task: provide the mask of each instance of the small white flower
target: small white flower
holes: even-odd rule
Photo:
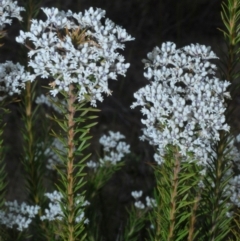
[[[97,167],[97,163],[92,161],[91,159],[90,161],[86,163],[87,166],[92,169],[96,169]]]
[[[142,196],[143,192],[142,190],[138,191],[132,191],[131,194],[133,198],[137,200],[138,199]]]
[[[157,205],[156,200],[152,198],[151,199],[148,195],[146,198],[146,206],[150,208],[156,207]]]
[[[134,206],[140,209],[144,209],[145,207],[145,206],[141,201],[137,201],[133,204],[136,205]]]

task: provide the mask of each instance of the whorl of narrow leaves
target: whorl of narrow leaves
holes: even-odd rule
[[[86,160],[89,158],[90,154],[86,154],[86,149],[89,145],[89,139],[91,138],[89,135],[90,128],[94,126],[97,122],[90,122],[97,117],[90,114],[99,110],[86,107],[86,103],[75,103],[76,98],[70,89],[67,101],[67,110],[65,102],[64,104],[59,103],[58,107],[61,111],[63,115],[63,120],[54,115],[53,119],[58,125],[60,129],[57,133],[53,130],[53,135],[57,140],[63,144],[61,149],[54,149],[60,160],[55,166],[59,175],[59,179],[57,186],[61,198],[57,204],[59,209],[57,218],[60,220],[61,230],[59,231],[57,225],[55,229],[56,234],[58,234],[65,240],[85,240],[84,224],[85,222],[84,211],[83,207],[85,202],[84,198],[85,194],[84,188],[85,182],[84,177],[86,174],[84,170]],[[49,220],[48,216],[45,217]]]
[[[227,144],[228,140],[231,136],[227,138],[222,134],[221,146],[218,148],[217,163],[214,167],[218,169],[214,172],[210,173],[210,177],[214,178],[216,183],[215,190],[210,190],[211,192],[216,191],[221,194],[221,188],[226,188],[223,190],[227,191],[227,196],[230,201],[230,205],[228,205],[229,211],[225,205],[224,207],[224,202],[221,203],[219,209],[216,210],[215,218],[215,222],[219,219],[218,217],[221,212],[227,212],[229,217],[228,219],[224,220],[224,216],[219,222],[219,226],[214,224],[215,229],[212,230],[212,235],[219,235],[217,240],[220,240],[228,233],[236,238],[235,240],[239,240],[239,229],[240,225],[239,212],[239,199],[240,201],[239,188],[239,162],[236,162],[236,158],[232,158],[234,166],[235,167],[231,168],[228,159],[223,155],[223,151]],[[239,94],[239,82],[240,72],[238,67],[240,50],[240,1],[236,0],[224,0],[222,3],[221,18],[225,28],[219,30],[224,34],[227,51],[225,52],[221,61],[221,73],[222,77],[228,79],[233,85],[229,88],[233,101],[229,101],[226,113],[226,118],[229,123],[235,121],[235,117],[234,113],[236,110],[236,104],[230,104],[235,102],[236,98]],[[208,201],[214,203],[216,207],[218,205],[216,198]],[[237,152],[237,158],[239,158],[239,152]],[[227,181],[229,185],[225,185]],[[221,227],[225,227],[225,229],[221,229]],[[219,175],[221,179],[218,178]]]
[[[220,60],[221,62],[220,68],[222,76],[232,83],[239,85],[236,81],[240,76],[240,72],[238,66],[239,61],[240,45],[240,2],[237,0],[227,0],[222,2],[222,6],[221,17],[225,28],[219,30],[224,34],[227,49],[227,53],[224,53],[224,57]],[[235,85],[231,85],[229,89],[233,98],[238,95],[238,89]],[[227,118],[231,118],[231,111],[229,111],[233,108],[229,106],[228,110],[229,114],[228,114]]]
[[[155,195],[155,199],[157,200],[157,204],[152,215],[151,219],[155,228],[155,232],[153,240],[165,240],[172,241],[191,240],[190,237],[195,238],[197,232],[199,232],[198,228],[196,228],[196,224],[191,221],[197,216],[193,210],[198,205],[196,197],[200,194],[201,188],[199,184],[201,177],[199,174],[201,169],[193,158],[191,163],[186,162],[182,162],[182,158],[177,149],[169,147],[166,149],[166,153],[164,157],[165,162],[160,167],[158,166],[154,167],[157,184]]]
[[[229,43],[230,45],[235,46],[240,43],[240,37],[239,33],[240,27],[239,22],[240,24],[240,14],[239,16],[240,10],[240,2],[237,0],[226,0],[228,1],[223,1],[222,6],[221,17],[223,22],[226,29],[225,30],[221,30],[223,33],[226,39],[230,40]]]
[[[202,186],[203,184],[203,191],[201,195],[201,201],[199,206],[198,215],[198,225],[202,227],[202,231],[196,236],[205,240],[214,240],[219,241],[226,240],[230,232],[231,228],[231,224],[232,218],[231,211],[233,207],[233,203],[230,198],[234,193],[229,192],[230,186],[230,182],[233,175],[233,167],[232,165],[233,157],[231,154],[232,144],[229,145],[229,135],[227,134],[221,133],[221,137],[219,142],[213,147],[212,154],[209,158],[209,168],[206,173],[203,179]],[[208,214],[211,212],[211,215]]]

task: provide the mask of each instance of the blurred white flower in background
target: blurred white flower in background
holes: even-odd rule
[[[22,231],[28,228],[30,223],[31,223],[33,218],[37,215],[40,208],[38,205],[33,206],[27,205],[27,204],[23,202],[20,206],[16,200],[12,202],[9,201],[5,203],[6,210],[1,210],[0,213],[0,223],[8,227],[9,228],[13,228],[17,227],[17,230]]]
[[[104,135],[100,138],[99,142],[103,147],[104,156],[100,160],[100,165],[103,165],[108,162],[112,163],[114,165],[122,160],[122,159],[126,154],[130,153],[130,145],[129,145],[125,142],[121,140],[125,138],[125,136],[121,134],[119,133],[121,132],[114,132],[110,131],[109,130],[108,135]]]
[[[143,192],[142,190],[138,191],[132,191],[131,194],[134,199],[137,200],[142,196]]]

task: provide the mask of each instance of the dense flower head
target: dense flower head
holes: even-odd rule
[[[49,92],[55,97],[60,91],[68,91],[71,84],[78,87],[77,97],[80,102],[88,97],[94,107],[97,100],[102,101],[103,99],[102,93],[112,94],[108,87],[108,79],[117,79],[117,74],[124,75],[130,64],[125,62],[124,57],[117,52],[118,49],[124,49],[124,42],[134,39],[127,34],[125,30],[114,24],[111,20],[107,19],[102,24],[105,14],[105,10],[91,8],[83,13],[76,13],[59,11],[57,8],[42,8],[47,17],[45,21],[32,19],[30,32],[26,32],[20,31],[20,35],[16,39],[18,43],[26,44],[27,41],[32,43],[27,47],[30,48],[29,55],[30,59],[29,64],[33,69],[34,73],[31,76],[31,82],[38,76],[45,78],[54,78],[50,85],[53,89]]]
[[[20,63],[14,64],[14,63],[10,61],[6,61],[5,63],[1,63],[0,66],[0,94],[1,92],[0,100],[4,99],[7,95],[20,94],[21,92],[25,87],[25,82],[28,78],[28,72],[25,71],[24,67],[19,64]]]
[[[221,81],[215,76],[216,66],[208,60],[217,58],[210,48],[203,45],[196,44],[177,49],[175,44],[171,42],[167,42],[162,44],[160,48],[156,47],[152,52],[147,55],[149,59],[143,60],[147,69],[144,75],[151,83],[137,91],[134,95],[136,100],[131,107],[142,106],[141,111],[146,118],[141,120],[146,126],[143,131],[142,140],[147,140],[153,145],[157,147],[158,151],[155,155],[155,159],[160,165],[162,162],[162,156],[164,156],[164,150],[167,145],[174,145],[179,147],[182,156],[187,156],[188,152],[194,153],[195,158],[199,159],[199,163],[204,165],[207,161],[208,153],[211,153],[211,144],[219,139],[219,130],[229,131],[229,127],[225,122],[224,113],[226,109],[224,98],[230,96],[226,90],[230,83],[226,81]]]
[[[2,30],[5,26],[6,24],[10,24],[12,23],[12,19],[10,18],[17,18],[20,22],[22,19],[21,15],[20,17],[20,12],[25,10],[24,9],[24,8],[18,6],[16,1],[13,2],[12,0],[0,0],[0,30]]]

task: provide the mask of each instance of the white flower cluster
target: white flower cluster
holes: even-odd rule
[[[125,30],[118,26],[108,19],[105,20],[105,24],[102,24],[102,19],[105,15],[105,10],[91,8],[83,13],[61,12],[56,8],[42,8],[47,17],[47,21],[42,21],[32,20],[30,32],[26,32],[20,31],[20,36],[16,38],[17,42],[24,44],[29,40],[34,48],[29,51],[30,60],[28,65],[33,68],[34,72],[31,76],[32,81],[38,76],[45,78],[53,77],[54,81],[50,84],[53,88],[50,92],[54,97],[61,91],[68,91],[71,84],[78,88],[77,96],[79,101],[85,100],[86,98],[90,99],[92,105],[96,107],[96,100],[103,101],[102,93],[112,94],[108,87],[108,79],[117,79],[117,74],[124,75],[130,64],[124,62],[124,57],[117,52],[117,49],[124,49],[123,42],[133,40],[126,32]]]
[[[142,197],[143,191],[141,190],[139,191],[132,191],[131,194],[133,198],[137,200],[138,199],[141,197]]]
[[[60,205],[59,201],[60,202],[62,198],[62,196],[60,192],[55,191],[52,193],[46,193],[45,196],[47,196],[50,201],[49,205],[49,209],[45,209],[45,215],[41,216],[41,220],[47,220],[51,221],[58,220],[62,220],[62,216],[63,214]]]
[[[107,162],[109,162],[113,164],[114,165],[118,162],[122,160],[122,159],[126,154],[130,153],[130,145],[126,144],[126,142],[122,141],[121,140],[125,138],[125,136],[121,134],[119,133],[121,132],[115,132],[109,131],[108,134],[110,135],[104,135],[101,137],[99,141],[102,146],[103,146],[104,156],[104,157],[100,159],[101,166],[102,165],[103,165]]]
[[[148,196],[147,195],[145,199],[146,203],[145,205],[142,201],[138,200],[142,197],[143,191],[139,190],[141,191],[135,191],[131,192],[132,197],[135,199],[135,204],[134,202],[135,207],[139,208],[137,209],[142,209],[149,208],[147,209],[151,208],[150,209],[157,206],[156,200],[152,198],[151,198]]]
[[[122,160],[122,159],[126,154],[130,153],[130,145],[123,141],[120,141],[126,137],[119,132],[115,132],[109,131],[108,134],[110,135],[104,135],[99,139],[99,143],[103,146],[103,150],[104,154],[103,158],[100,158],[99,163],[100,161],[100,166],[104,166],[106,163],[110,163],[114,165],[115,165]],[[99,166],[98,165],[97,163],[91,160],[85,164],[90,168],[95,169]]]
[[[12,21],[13,20],[9,18],[17,18],[20,22],[22,19],[21,15],[20,17],[20,12],[26,10],[22,7],[20,7],[18,6],[16,1],[14,2],[11,0],[1,0],[0,3],[0,30],[2,30],[5,26],[5,24],[7,24],[11,25]]]
[[[46,196],[50,199],[49,208],[50,209],[45,209],[45,215],[43,215],[39,218],[43,221],[46,220],[51,221],[58,220],[62,220],[63,216],[63,213],[61,209],[60,203],[62,198],[62,194],[60,192],[56,191],[52,192],[54,193],[46,193],[45,196]],[[81,211],[80,215],[78,217],[77,216],[75,221],[77,222],[81,222],[84,218],[84,211]],[[85,201],[83,205],[84,206],[89,205],[89,201]],[[82,196],[79,195],[79,199],[77,203],[79,203],[81,200],[82,202]],[[89,221],[90,220],[86,219],[85,218],[84,222],[86,225]]]
[[[24,87],[25,89],[25,84],[24,82],[28,80],[28,75],[26,71],[25,73],[24,67],[19,64],[20,63],[14,64],[10,61],[6,61],[6,63],[1,63],[0,66],[0,101],[2,101],[8,95],[12,95],[16,93],[19,94]],[[20,15],[20,11],[24,11],[24,8],[22,7],[17,6],[17,2],[12,2],[12,0],[0,0],[0,31],[0,35],[3,36],[5,31],[1,31],[2,29],[3,30],[6,24],[10,24],[12,23],[12,19],[10,18],[17,18],[21,21],[22,19]]]
[[[23,88],[24,89],[25,87],[25,83],[28,79],[28,74],[29,73],[25,72],[24,67],[19,64],[20,63],[14,64],[10,61],[6,61],[5,63],[1,63],[0,66],[0,91],[1,95],[0,97],[0,101],[6,98],[7,94],[11,96],[14,94],[20,94]]]
[[[16,200],[12,202],[5,202],[5,205],[7,210],[5,211],[0,211],[0,223],[7,226],[8,228],[12,228],[17,225],[17,230],[22,231],[27,228],[32,221],[33,218],[37,215],[40,208],[39,206],[30,206],[23,202],[20,206]]]
[[[91,160],[86,163],[87,167],[88,167],[94,170],[98,167],[98,164],[95,162]]]
[[[65,105],[66,106],[67,104],[65,100],[60,100],[60,99],[56,97],[51,97],[51,98],[48,96],[44,96],[46,95],[42,94],[36,98],[35,103],[38,104],[42,104],[46,105],[46,106],[51,108],[55,111],[61,114],[62,114],[62,112],[60,108],[54,103],[61,103],[61,105]]]
[[[160,165],[163,161],[164,152],[166,145],[174,145],[179,147],[182,156],[187,156],[187,152],[193,153],[195,158],[199,160],[199,164],[205,166],[208,158],[208,153],[211,153],[211,146],[215,141],[219,140],[219,130],[229,131],[229,127],[225,122],[225,118],[224,113],[226,108],[224,101],[224,97],[231,97],[226,90],[230,83],[226,81],[219,80],[215,75],[216,66],[208,61],[217,57],[209,48],[203,45],[196,44],[177,49],[175,44],[171,42],[165,42],[160,48],[156,47],[151,53],[148,53],[148,60],[142,61],[146,64],[147,70],[143,75],[152,82],[138,91],[133,96],[138,100],[132,104],[131,108],[138,106],[142,107],[141,111],[146,118],[141,120],[146,126],[143,131],[144,135],[140,139],[147,140],[158,149],[158,154],[155,154],[155,159]]]

